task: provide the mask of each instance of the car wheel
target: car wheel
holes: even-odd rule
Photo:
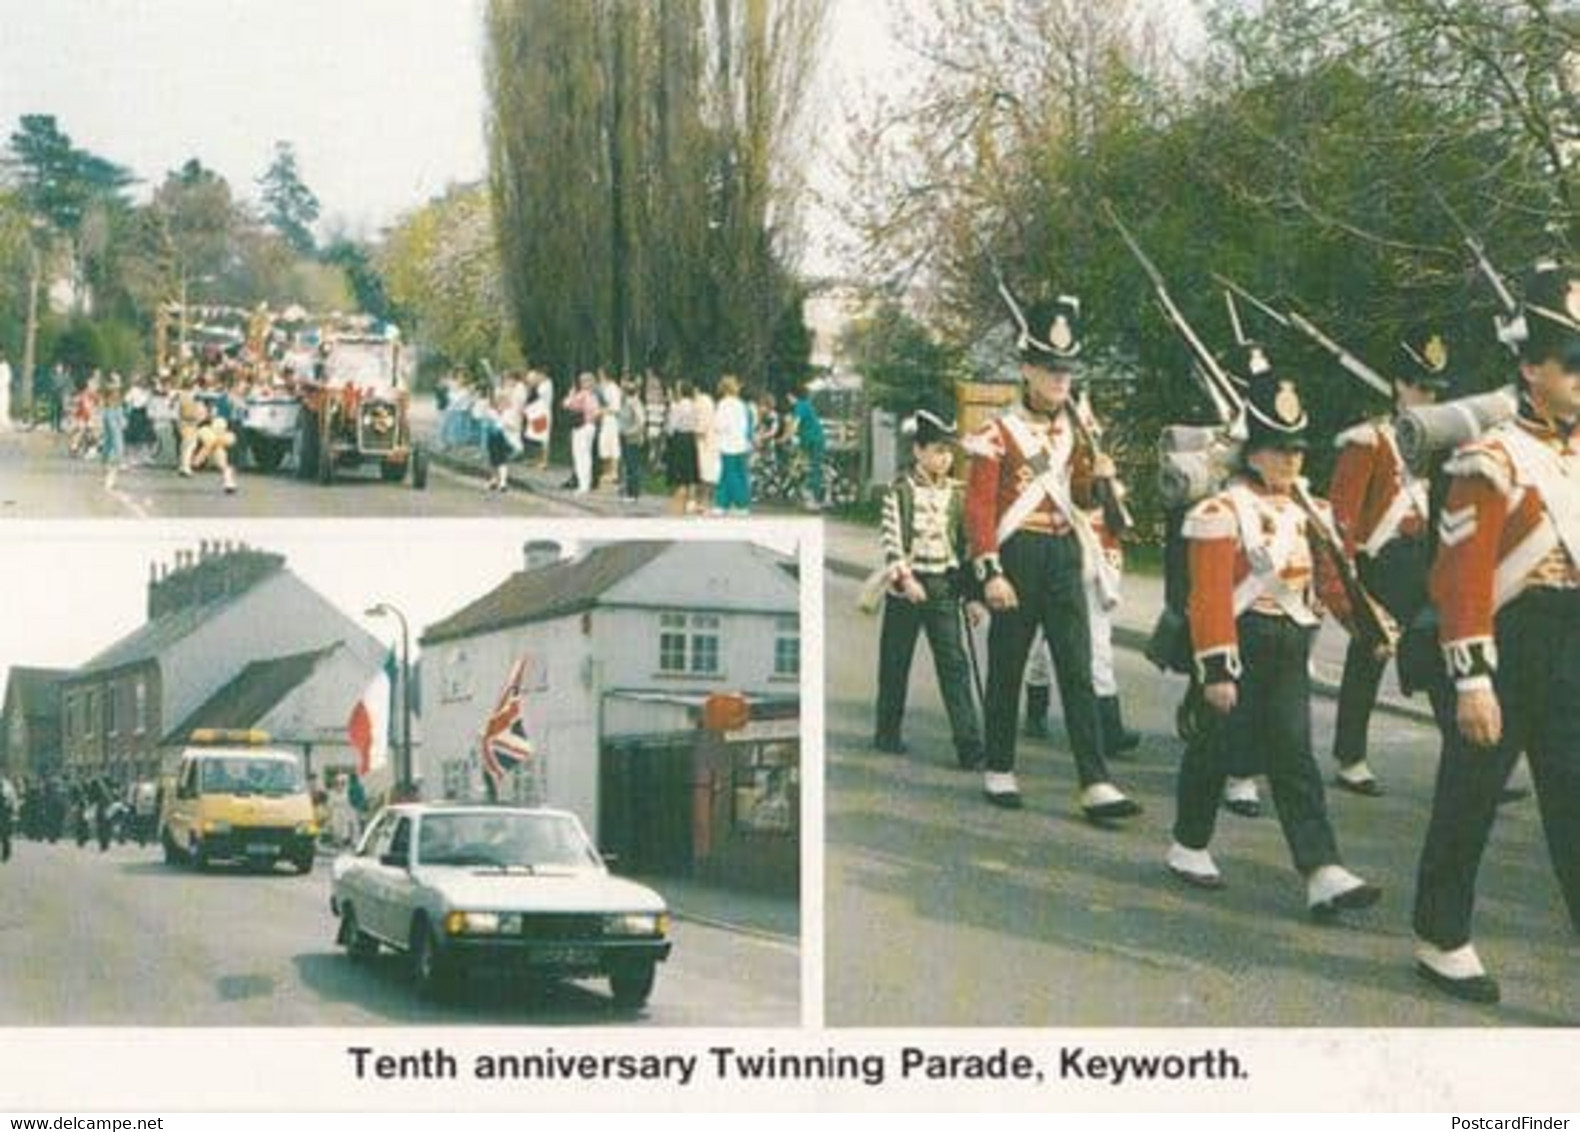
[[[306,875],[310,873],[314,867],[315,857],[315,853],[310,851],[294,859],[293,864],[296,871],[299,875]]]
[[[436,936],[426,920],[419,917],[412,927],[409,949],[413,981],[419,993],[430,999],[443,999],[453,987],[452,972],[449,963],[441,950]]]
[[[346,947],[349,957],[359,960],[373,957],[378,953],[380,945],[377,939],[369,935],[361,930],[352,905],[346,904],[342,909],[339,932],[337,942]]]
[[[616,1007],[627,1010],[639,1009],[647,1002],[654,985],[656,973],[655,963],[648,961],[624,964],[612,970],[609,975],[610,986]]]
[[[414,490],[426,490],[428,482],[429,461],[426,451],[419,447],[414,447],[411,456],[411,485]]]

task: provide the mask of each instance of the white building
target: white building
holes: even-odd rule
[[[800,588],[790,559],[748,542],[629,542],[599,547],[571,560],[542,554],[543,544],[529,544],[527,567],[422,634],[421,697],[424,708],[424,744],[418,770],[424,797],[476,797],[481,792],[479,739],[517,661],[524,662],[524,722],[535,755],[527,767],[513,775],[504,793],[517,800],[573,809],[606,848],[620,842],[652,806],[632,805],[634,782],[665,802],[672,836],[690,840],[703,703],[712,695],[739,694],[752,705],[752,722],[719,748],[756,743],[735,780],[717,783],[724,804],[741,797],[761,818],[777,807],[744,797],[752,782],[799,797]],[[659,749],[678,756],[655,778]],[[605,808],[618,829],[604,826]]]

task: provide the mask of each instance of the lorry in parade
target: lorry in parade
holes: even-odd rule
[[[385,483],[408,481],[418,491],[427,486],[428,458],[411,431],[410,395],[416,369],[416,351],[404,343],[398,328],[365,315],[312,315],[296,305],[276,313],[263,304],[252,310],[216,305],[190,306],[172,302],[161,307],[155,338],[158,372],[174,378],[208,365],[240,376],[246,388],[236,424],[245,458],[260,472],[274,472],[290,460],[298,478],[330,484],[339,476],[362,467],[376,467]],[[223,397],[221,390],[204,389],[200,398]]]

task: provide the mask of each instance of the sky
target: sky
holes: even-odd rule
[[[23,113],[53,113],[76,144],[133,169],[145,194],[194,155],[224,176],[240,196],[253,200],[278,140],[295,144],[302,179],[321,199],[320,230],[369,238],[454,184],[481,179],[487,170],[481,0],[0,0],[0,137],[7,137]],[[814,189],[837,202],[842,192],[835,161],[845,145],[847,108],[877,93],[898,89],[917,74],[914,60],[895,41],[893,26],[913,19],[923,0],[833,0],[810,119],[816,144],[807,160]],[[807,272],[825,275],[842,267],[838,203],[812,214]],[[1187,0],[1153,0],[1179,34],[1190,40],[1199,25]]]
[[[295,143],[302,178],[321,200],[325,224],[369,237],[454,183],[480,179],[486,172],[481,0],[35,0],[0,0],[0,124],[7,136],[23,113],[52,112],[75,143],[134,169],[147,190],[193,155],[223,175],[240,195],[252,197],[280,139]],[[824,117],[840,118],[832,108],[847,90],[898,65],[887,35],[883,0],[835,0],[822,82]]]
[[[170,523],[96,521],[69,523],[10,523],[0,526],[0,592],[9,596],[0,624],[0,685],[11,666],[75,668],[145,623],[147,582],[152,564],[172,565],[177,550],[197,551],[201,540],[233,541],[286,556],[286,567],[378,638],[398,648],[399,628],[396,619],[366,617],[364,611],[380,602],[396,606],[408,619],[414,659],[422,630],[484,594],[521,568],[524,543],[549,538],[571,551],[595,541],[705,536],[752,540],[785,554],[796,554],[803,533],[796,525],[732,522],[726,526],[656,521],[424,520],[188,522]]]

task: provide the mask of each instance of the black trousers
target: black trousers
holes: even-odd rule
[[[1237,621],[1242,671],[1236,708],[1225,717],[1204,709],[1204,724],[1186,748],[1177,783],[1177,814],[1173,833],[1176,841],[1187,848],[1205,849],[1211,841],[1225,779],[1231,769],[1231,751],[1236,770],[1268,775],[1276,811],[1296,869],[1305,875],[1320,866],[1339,862],[1335,838],[1327,815],[1322,780],[1312,752],[1309,659],[1316,628],[1300,626],[1285,616],[1244,613]]]
[[[1079,543],[1073,535],[1056,536],[1017,532],[1000,549],[1001,564],[1018,597],[1018,609],[993,613],[988,640],[989,659],[985,711],[987,769],[997,772],[1012,772],[1015,764],[1019,701],[1026,661],[1037,629],[1041,628],[1050,647],[1066,729],[1082,787],[1109,780],[1092,681],[1089,626]]]
[[[1427,578],[1430,565],[1428,541],[1424,538],[1397,538],[1386,545],[1376,558],[1358,557],[1358,569],[1363,586],[1389,612],[1401,629],[1408,629],[1429,600]],[[1342,766],[1352,766],[1367,759],[1369,723],[1387,661],[1363,643],[1352,638],[1346,653],[1340,693],[1332,756]]]
[[[941,696],[948,714],[957,758],[963,763],[977,762],[982,750],[981,732],[971,686],[971,674],[963,637],[961,596],[957,579],[947,575],[917,575],[928,596],[926,601],[917,605],[891,593],[886,596],[880,642],[880,658],[876,737],[879,743],[896,744],[900,738],[908,690],[909,674],[919,633],[925,630]]]
[[[1477,873],[1497,812],[1498,797],[1521,750],[1527,755],[1552,864],[1574,929],[1580,932],[1580,591],[1531,590],[1500,611],[1495,628],[1500,667],[1493,681],[1504,719],[1502,742],[1493,749],[1472,747],[1459,732],[1453,715],[1455,696],[1444,697],[1438,720],[1444,739],[1430,821],[1418,871],[1414,926],[1419,938],[1448,950],[1469,943]]]

